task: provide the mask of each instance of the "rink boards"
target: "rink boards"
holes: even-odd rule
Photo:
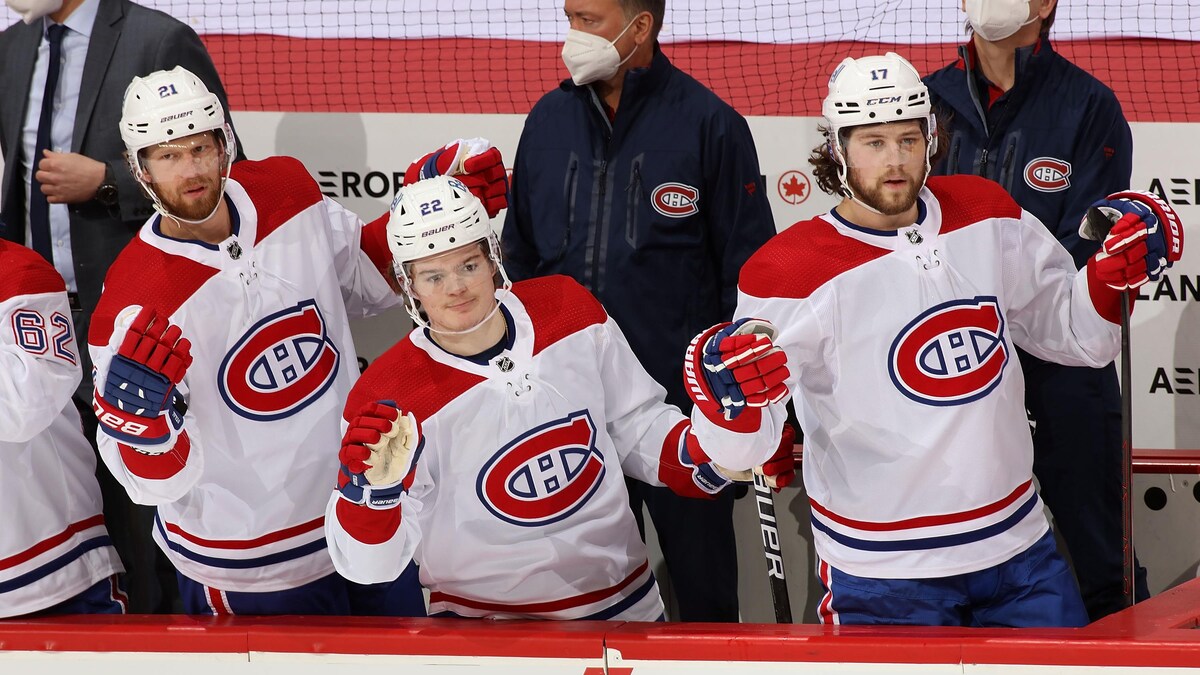
[[[0,621],[0,672],[45,675],[85,672],[97,675],[289,674],[367,671],[381,668],[406,675],[597,675],[823,673],[838,675],[901,674],[1095,673],[1112,674],[1195,672],[1200,666],[1200,580],[1193,581],[1088,627],[1077,629],[987,629],[690,624],[503,622],[432,619],[314,618],[205,619],[154,616]]]

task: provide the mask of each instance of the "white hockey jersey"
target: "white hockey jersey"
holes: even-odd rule
[[[423,437],[413,485],[396,509],[370,510],[333,493],[325,515],[330,549],[340,573],[363,584],[394,579],[413,557],[419,562],[421,583],[430,590],[430,614],[507,618],[656,620],[664,610],[628,501],[624,475],[695,497],[704,493],[670,476],[689,474],[675,459],[690,425],[679,410],[662,402],[666,392],[645,373],[616,325],[587,291],[568,277],[554,276],[517,283],[501,304],[510,337],[502,352],[468,359],[445,352],[422,331],[414,331],[371,365],[353,390],[346,409],[348,418],[372,401],[389,400],[417,416]]]
[[[191,441],[157,457],[141,454],[100,433],[100,455],[135,502],[158,506],[153,536],[178,570],[191,579],[220,590],[266,592],[297,587],[334,572],[323,535],[323,509],[340,442],[340,412],[359,370],[347,317],[370,315],[400,302],[360,246],[364,230],[360,219],[320,193],[316,184],[297,160],[279,157],[235,164],[225,193],[234,214],[233,234],[218,246],[163,236],[157,215],[149,221],[111,267],[88,335],[98,391],[102,391],[107,367],[125,332],[113,322],[130,305],[152,306],[179,326],[192,345],[193,362],[180,388],[188,404],[184,427]]]
[[[805,434],[804,481],[809,497],[816,550],[822,560],[852,575],[879,578],[934,578],[981,570],[1007,560],[1035,542],[1049,527],[1032,483],[1032,445],[1024,404],[1024,382],[1014,345],[1044,359],[1070,365],[1098,367],[1111,362],[1119,348],[1119,295],[1075,267],[1070,256],[1034,217],[1020,209],[998,185],[979,177],[932,178],[921,192],[918,222],[897,232],[883,233],[854,226],[834,213],[797,224],[779,234],[750,259],[740,275],[738,317],[758,317],[774,322],[792,374],[788,384]],[[735,433],[693,413],[697,436],[716,462],[732,468],[754,465],[770,454],[784,413],[781,406],[762,417],[758,434]]]
[[[47,261],[29,249],[0,239],[0,357],[0,514],[0,617],[18,616],[45,609],[73,597],[104,578],[124,570],[104,527],[99,486],[95,477],[96,457],[82,430],[79,415],[71,398],[82,376],[64,280]]]

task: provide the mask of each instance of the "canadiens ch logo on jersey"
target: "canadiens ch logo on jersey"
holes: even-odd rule
[[[588,501],[600,485],[605,473],[603,457],[596,446],[596,427],[588,412],[583,410],[540,426],[517,437],[502,448],[485,464],[477,480],[477,494],[484,506],[498,518],[516,525],[534,527],[556,522],[571,515]]]
[[[338,371],[340,353],[327,336],[325,320],[314,300],[306,300],[293,307],[275,313],[263,319],[250,328],[226,355],[218,372],[218,385],[222,398],[238,414],[249,419],[268,421],[288,416],[302,409],[321,396],[332,383]]]
[[[669,182],[661,185],[654,189],[651,195],[651,204],[654,210],[664,216],[672,218],[682,218],[696,214],[699,210],[698,202],[699,190],[683,183]]]
[[[1024,169],[1024,178],[1027,184],[1033,189],[1044,192],[1057,192],[1069,188],[1071,184],[1069,179],[1072,169],[1070,163],[1051,157],[1040,157],[1030,161]]]
[[[981,296],[973,299],[947,302],[927,310],[907,325],[893,341],[889,354],[889,372],[894,385],[908,398],[927,405],[945,406],[965,404],[987,395],[1000,383],[1009,357],[1009,351],[1004,336],[1004,319],[995,297]]]

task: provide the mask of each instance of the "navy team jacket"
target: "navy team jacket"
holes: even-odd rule
[[[1000,96],[976,71],[976,54],[972,43],[959,48],[960,59],[925,78],[939,119],[951,132],[948,155],[933,169],[936,175],[976,174],[999,182],[1023,208],[1035,215],[1060,240],[1080,268],[1099,246],[1078,236],[1079,223],[1089,204],[1116,191],[1129,189],[1132,166],[1132,140],[1130,128],[1111,89],[1054,51],[1048,38],[1043,38],[1039,43],[1017,51],[1015,85]]]
[[[590,86],[576,86],[569,78],[540,99],[528,115],[515,158],[508,213],[502,236],[506,269],[515,280],[550,274],[569,274],[596,295],[623,331],[636,355],[652,377],[668,389],[667,401],[688,408],[681,375],[684,351],[691,338],[703,329],[731,317],[736,304],[736,285],[740,267],[775,231],[753,141],[745,119],[700,83],[679,69],[656,47],[651,66],[627,72],[618,109],[612,122]]]

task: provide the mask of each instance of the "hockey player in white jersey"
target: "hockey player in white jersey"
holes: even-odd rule
[[[127,602],[118,576],[124,570],[105,527],[94,452],[84,436],[72,396],[82,376],[64,280],[46,260],[28,248],[0,239],[0,352],[0,514],[0,611],[0,618],[34,614],[124,613]]]
[[[813,151],[817,184],[843,201],[829,213],[789,227],[756,253],[742,269],[737,316],[769,320],[778,331],[773,343],[786,354],[786,365],[764,360],[729,369],[721,366],[732,326],[716,326],[694,340],[685,374],[697,404],[692,416],[696,434],[715,460],[730,467],[747,467],[769,455],[785,414],[783,406],[745,407],[738,382],[754,377],[784,378],[806,435],[803,472],[824,595],[817,608],[821,622],[1004,626],[1076,626],[1088,621],[1073,578],[1058,554],[1032,480],[1032,447],[1024,406],[1023,378],[1012,347],[1067,365],[1099,367],[1111,362],[1119,350],[1120,292],[1154,278],[1181,254],[1183,230],[1169,205],[1147,193],[1117,193],[1098,205],[1119,219],[1097,255],[1078,274],[1070,256],[1034,217],[1020,209],[999,185],[974,176],[927,177],[938,134],[925,87],[908,61],[893,53],[845,61],[834,71],[823,109],[827,142]]]
[[[666,392],[645,373],[616,325],[592,295],[568,277],[552,276],[510,285],[501,263],[498,243],[482,203],[456,178],[438,176],[401,188],[393,204],[387,235],[407,307],[418,327],[374,362],[354,387],[347,403],[339,482],[326,507],[327,540],[337,568],[345,577],[364,583],[391,580],[416,558],[423,586],[429,589],[431,615],[500,618],[660,620],[664,608],[627,500],[625,474],[699,499],[729,486],[731,478],[709,462],[679,410],[662,402]],[[786,484],[793,475],[790,436],[762,470],[778,484]]]
[[[381,228],[376,239],[357,216],[325,197],[300,162],[283,156],[232,165],[236,141],[219,102],[194,75],[180,68],[134,79],[125,95],[121,131],[133,174],[146,189],[158,210],[111,267],[90,327],[89,345],[96,369],[94,404],[99,423],[98,445],[104,461],[135,502],[157,506],[153,537],[176,567],[185,610],[193,614],[424,614],[424,605],[413,571],[390,586],[363,588],[336,575],[323,534],[324,496],[337,465],[327,450],[339,442],[341,407],[358,373],[348,317],[370,315],[400,304],[379,268],[390,263]],[[377,263],[367,254],[376,240]]]

